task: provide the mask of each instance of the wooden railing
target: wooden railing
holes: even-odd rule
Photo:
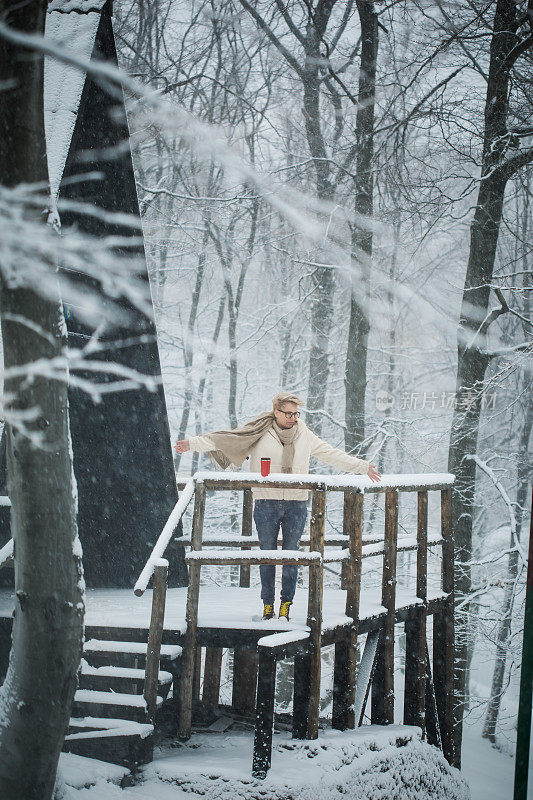
[[[166,572],[158,563],[194,493],[195,501],[191,537],[181,537],[179,542],[191,545],[192,551],[187,557],[189,576],[179,728],[182,738],[189,736],[196,657],[198,599],[202,564],[239,564],[241,587],[249,586],[251,563],[302,563],[310,568],[308,603],[308,636],[293,631],[293,636],[266,636],[259,640],[256,654],[245,647],[235,647],[233,706],[238,710],[256,709],[256,735],[254,751],[254,775],[265,775],[270,765],[276,660],[289,656],[295,656],[293,735],[300,738],[317,737],[321,663],[323,566],[328,561],[342,564],[342,582],[346,592],[345,613],[352,623],[325,644],[335,644],[335,656],[332,725],[339,729],[353,728],[361,723],[370,687],[372,696],[371,723],[392,724],[394,720],[394,627],[399,622],[405,623],[406,643],[404,721],[426,730],[428,741],[441,745],[449,762],[456,763],[453,747],[453,540],[451,526],[451,494],[454,477],[450,475],[388,475],[377,485],[360,476],[271,475],[265,479],[256,474],[198,472],[186,485],[134,590],[140,595],[154,573],[154,597],[149,639],[156,644],[162,632]],[[260,543],[252,534],[252,487],[256,486],[310,489],[312,493],[311,533],[301,541],[310,545],[310,554],[286,551],[253,553],[251,549]],[[243,490],[242,536],[220,539],[203,536],[206,490]],[[383,555],[381,602],[387,613],[370,623],[360,624],[359,614],[363,558]],[[417,550],[416,603],[408,609],[396,609],[396,553],[410,550]],[[385,493],[384,537],[363,537],[363,501],[366,493]],[[418,493],[417,534],[398,541],[398,492]],[[442,543],[442,596],[436,601],[427,602],[427,547]],[[325,512],[327,491],[344,493],[343,534],[325,539]],[[208,673],[220,677],[221,648],[209,648],[203,697],[213,705],[218,698],[218,689],[207,680]],[[428,537],[428,491],[441,492],[441,534]],[[426,617],[433,613],[433,675],[426,640]],[[358,635],[368,634],[358,681],[356,665]],[[237,545],[241,550],[215,554],[201,551],[203,547],[231,547]],[[256,703],[254,698],[257,656],[260,662]],[[157,670],[156,648],[149,648],[153,669]],[[148,705],[152,702],[148,682],[144,690]],[[343,549],[324,553],[325,544]]]

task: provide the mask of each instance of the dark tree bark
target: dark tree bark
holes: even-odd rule
[[[357,227],[357,221],[352,230],[352,261],[357,267],[357,275],[352,277],[350,317],[345,372],[345,445],[348,452],[358,449],[364,439],[365,403],[367,376],[367,351],[369,328],[369,304],[372,249],[372,232]],[[378,18],[373,2],[358,0],[357,5],[361,28],[361,51],[359,85],[355,135],[356,141],[355,212],[369,219],[373,213],[373,166],[376,72],[379,38]]]
[[[531,18],[519,19],[517,6],[513,0],[497,0],[490,47],[490,62],[488,75],[484,119],[481,178],[470,236],[470,248],[464,288],[458,336],[458,361],[456,391],[457,407],[454,412],[451,431],[448,466],[450,472],[456,475],[453,508],[453,523],[456,551],[456,595],[459,601],[468,596],[471,586],[472,533],[476,469],[475,462],[465,457],[476,453],[480,417],[483,382],[490,357],[485,348],[484,338],[490,324],[496,318],[496,314],[487,314],[506,184],[509,178],[519,169],[533,159],[533,149],[508,150],[512,139],[507,126],[511,70],[516,60],[533,42],[531,31]],[[464,617],[457,620],[455,684],[457,703],[455,724],[457,757],[460,758],[460,748],[467,662],[467,623]],[[526,25],[526,32],[520,35],[521,25]],[[533,7],[530,2],[530,16]]]
[[[52,379],[40,376],[29,382],[8,376],[4,390],[12,396],[7,405],[7,413],[28,409],[38,409],[37,419],[26,424],[31,433],[42,435],[42,444],[35,444],[13,424],[7,424],[7,454],[8,490],[13,505],[11,520],[15,549],[15,573],[16,605],[11,656],[6,679],[0,691],[0,797],[4,800],[47,800],[52,796],[59,756],[70,713],[81,654],[84,604],[81,562],[75,542],[77,537],[75,490],[70,445],[66,373]],[[5,186],[37,182],[48,183],[43,111],[43,56],[23,49],[0,37],[0,82],[4,85],[0,140],[0,175]],[[64,324],[59,298],[42,297],[31,286],[26,273],[1,285],[2,332],[5,370],[60,355],[65,347]],[[46,3],[31,1],[22,5],[0,0],[0,15],[11,27],[32,33],[43,33]],[[38,216],[46,224],[46,210],[43,206]]]

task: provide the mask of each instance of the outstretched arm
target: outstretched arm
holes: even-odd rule
[[[313,440],[311,454],[324,462],[337,468],[341,471],[367,475],[374,482],[379,481],[381,477],[374,466],[369,461],[352,456],[344,451],[334,447],[314,434],[312,434]]]
[[[210,438],[210,437],[206,435],[204,436],[194,436],[187,440],[178,440],[174,446],[174,449],[179,453],[184,453],[190,450],[196,452],[209,452],[216,449],[214,442]]]

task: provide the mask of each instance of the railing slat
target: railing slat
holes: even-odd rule
[[[189,568],[189,579],[186,610],[186,630],[182,660],[183,664],[181,673],[180,708],[178,727],[178,735],[183,740],[190,738],[191,728],[194,673],[196,646],[196,636],[201,568],[201,563],[192,563]],[[205,505],[206,491],[204,483],[196,483],[195,502],[192,531],[192,547],[194,551],[201,549],[201,544]]]
[[[326,490],[322,487],[316,487],[312,493],[312,505],[310,529],[311,541],[311,551],[320,553],[320,563],[309,565],[309,584],[308,615],[307,622],[311,632],[310,639],[311,645],[310,649],[308,735],[308,739],[316,739],[318,735],[320,700],[321,654],[323,577],[323,571],[321,561],[324,551],[325,512],[326,506]]]
[[[382,586],[382,604],[387,610],[381,640],[379,646],[379,653],[372,688],[372,707],[371,712],[372,724],[393,724],[394,720],[394,637],[396,586],[396,552],[398,525],[398,490],[388,489],[385,496],[385,543],[383,561]]]
[[[423,603],[412,615],[405,625],[406,637],[405,670],[404,716],[404,724],[418,726],[425,732],[425,711],[426,647],[427,589],[427,542],[428,512],[428,492],[424,490],[418,493],[417,534],[417,567],[416,590],[417,596]]]
[[[344,502],[344,532],[349,535],[350,546],[349,550],[350,558],[346,565],[345,579],[347,595],[346,600],[346,615],[352,619],[352,626],[345,640],[336,644],[335,652],[332,725],[336,729],[342,730],[354,728],[356,723],[354,711],[357,659],[357,647],[362,558],[363,495],[346,491]]]
[[[137,596],[141,596],[145,591],[152,576],[155,565],[159,559],[163,558],[166,549],[188,505],[194,494],[195,488],[195,479],[191,478],[180,496],[163,529],[140,575],[134,588],[134,591]]]
[[[441,491],[441,517],[442,535],[444,540],[442,558],[442,588],[448,595],[443,611],[435,614],[433,624],[433,675],[438,716],[444,755],[450,763],[460,768],[460,742],[454,742],[454,685],[453,681],[454,665],[454,550],[452,524],[451,489]]]
[[[147,721],[153,724],[156,711],[160,653],[163,633],[168,569],[168,561],[162,559],[155,565],[153,577],[153,592],[151,618],[149,631],[145,672],[144,695],[147,706]]]

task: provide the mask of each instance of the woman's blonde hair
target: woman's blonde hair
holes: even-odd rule
[[[304,404],[303,400],[299,396],[295,394],[290,392],[285,391],[279,393],[272,399],[273,409],[276,410],[282,410],[282,406],[288,402],[293,403],[299,406],[303,406]]]

